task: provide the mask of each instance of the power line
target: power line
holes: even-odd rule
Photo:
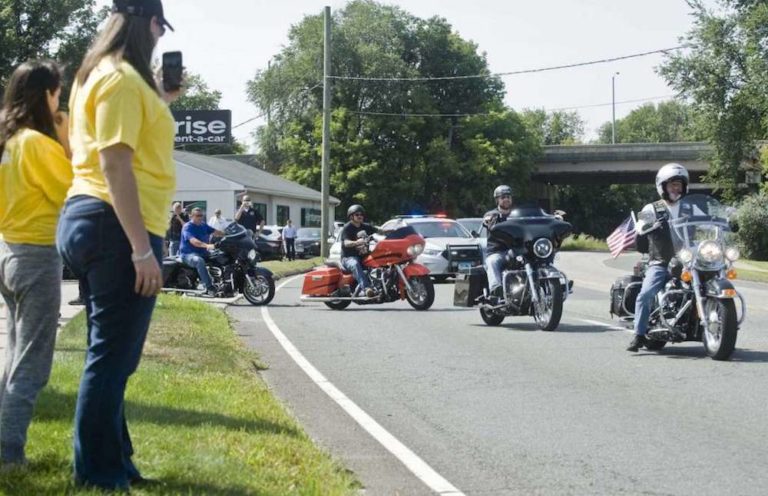
[[[232,129],[235,129],[251,122],[265,116],[268,112],[264,112],[256,116],[248,119],[232,127]],[[313,87],[305,89],[299,92],[295,95],[293,95],[297,97],[309,92],[323,85],[320,83],[316,83]]]
[[[569,64],[522,70],[487,74],[466,75],[454,76],[426,77],[401,78],[391,77],[342,76],[328,76],[329,79],[346,80],[377,81],[429,81],[450,80],[473,79],[487,78],[543,72],[572,68],[593,65],[641,57],[659,53],[664,53],[681,49],[687,47],[684,45],[609,58]]]
[[[349,113],[360,115],[403,117],[459,117],[486,116],[493,115],[490,113],[398,113],[378,112],[356,111],[349,111]],[[674,97],[674,94],[670,94],[643,98],[604,103],[576,106],[555,108],[549,109],[543,109],[550,112],[566,110],[575,110],[585,108],[589,108],[615,105],[650,101]]]

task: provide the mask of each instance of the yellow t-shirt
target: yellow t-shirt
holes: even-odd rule
[[[73,155],[74,180],[67,196],[86,195],[95,197],[112,204],[105,178],[101,170],[99,152],[115,144],[124,144],[133,150],[133,168],[138,190],[141,214],[147,231],[163,237],[168,227],[167,214],[176,186],[176,173],[173,155],[175,123],[168,106],[129,63],[106,57],[95,67],[82,87],[75,81],[70,98],[70,144]]]
[[[60,211],[72,181],[72,167],[61,144],[48,136],[32,129],[24,128],[9,139],[5,146],[0,164],[0,232],[6,242],[23,244],[44,245],[55,245],[55,234]]]

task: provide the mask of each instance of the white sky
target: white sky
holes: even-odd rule
[[[381,3],[397,5],[416,16],[426,18],[437,15],[445,18],[462,37],[477,42],[480,52],[486,52],[491,72],[504,72],[601,59],[676,46],[691,26],[690,9],[683,0],[540,0],[386,0]],[[245,85],[287,42],[288,29],[307,15],[321,13],[326,4],[334,11],[344,8],[345,0],[218,0],[164,0],[165,15],[177,30],[161,39],[158,51],[182,50],[187,69],[200,74],[210,87],[222,92],[222,108],[232,110],[233,124],[238,124],[260,113],[246,98]],[[555,109],[602,104],[607,106],[577,109],[586,122],[586,139],[595,138],[597,127],[611,119],[611,77],[616,71],[616,102],[670,95],[674,93],[653,69],[663,60],[660,54],[631,60],[552,72],[504,77],[507,93],[506,103],[518,110],[528,107]],[[253,149],[252,131],[264,121],[257,120],[234,130],[233,134]],[[642,103],[616,104],[617,120]],[[111,0],[97,0],[100,5],[111,4]]]

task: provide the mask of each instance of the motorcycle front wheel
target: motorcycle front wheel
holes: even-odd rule
[[[737,337],[738,325],[735,303],[732,299],[727,299],[707,298],[704,302],[704,318],[708,318],[708,325],[702,336],[703,343],[708,356],[715,360],[728,360],[734,351]]]
[[[406,289],[406,297],[410,305],[417,310],[426,310],[430,308],[434,302],[435,292],[433,283],[429,276],[421,276],[417,277],[413,277],[408,280],[410,287],[414,290],[411,292]]]
[[[540,300],[538,304],[533,304],[534,308],[534,318],[536,323],[539,328],[545,331],[552,331],[557,328],[561,319],[563,307],[563,289],[558,279],[547,279],[538,281],[539,296]]]
[[[270,276],[259,273],[252,273],[246,278],[243,284],[243,288],[242,292],[247,301],[253,305],[258,306],[266,305],[273,299],[275,292],[275,286],[274,279]]]

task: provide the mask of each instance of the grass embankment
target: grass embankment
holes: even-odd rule
[[[273,272],[276,278],[280,278],[304,272],[324,263],[324,259],[321,257],[313,257],[305,260],[301,259],[290,262],[274,261],[265,262],[258,264],[261,266],[268,269]]]
[[[768,283],[768,261],[743,260],[741,264],[738,264],[737,270],[738,278],[748,281]]]
[[[135,448],[134,461],[145,477],[161,480],[162,485],[132,489],[132,494],[197,494],[338,495],[355,493],[360,488],[352,475],[317,448],[256,375],[257,357],[244,348],[231,328],[225,314],[204,303],[171,295],[163,295],[158,300],[141,365],[130,381],[125,406]],[[58,339],[53,373],[49,384],[41,394],[30,431],[28,446],[29,467],[0,474],[0,493],[32,495],[49,494],[99,494],[75,489],[72,483],[72,420],[85,349],[85,318],[82,312],[63,329]]]
[[[604,240],[598,239],[586,234],[569,235],[563,242],[560,249],[562,251],[608,251],[607,243]]]

